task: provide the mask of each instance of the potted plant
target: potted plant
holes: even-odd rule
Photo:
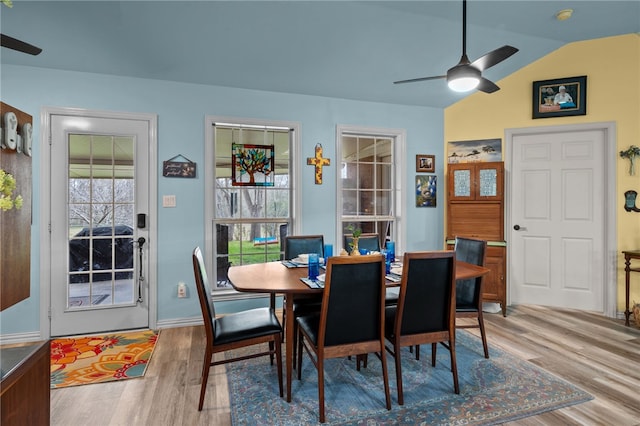
[[[361,255],[360,254],[358,245],[359,241],[359,238],[362,233],[362,231],[360,228],[356,228],[353,224],[350,224],[346,229],[350,232],[352,233],[352,241],[350,244],[351,250],[350,255],[355,256]]]
[[[626,158],[630,160],[629,174],[633,176],[635,173],[635,159],[640,156],[640,147],[635,145],[631,145],[628,149],[624,151],[620,151],[620,158]]]

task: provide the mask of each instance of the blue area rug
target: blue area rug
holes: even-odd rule
[[[594,398],[587,393],[531,364],[490,345],[490,359],[484,358],[480,339],[465,331],[458,331],[456,346],[460,394],[454,394],[449,354],[445,347],[439,346],[436,367],[431,366],[431,346],[421,346],[421,358],[418,362],[406,347],[402,350],[403,384],[405,404],[400,406],[397,401],[394,359],[387,355],[392,404],[391,412],[386,410],[380,360],[370,354],[368,367],[357,372],[355,360],[341,359],[328,360],[325,365],[325,404],[327,425],[437,425],[481,425],[498,424],[584,402]],[[292,402],[288,403],[278,395],[276,366],[270,366],[268,356],[230,364],[227,367],[230,393],[232,424],[237,425],[302,425],[318,423],[317,372],[305,352],[303,359],[302,380],[298,381],[294,373],[292,385]]]

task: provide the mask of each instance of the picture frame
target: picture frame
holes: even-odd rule
[[[502,141],[499,137],[492,139],[469,140],[457,141],[449,141],[447,144],[447,160],[448,164],[485,162],[491,162],[502,161]]]
[[[431,173],[435,172],[435,155],[431,155],[418,154],[416,157],[416,172]]]
[[[416,175],[416,207],[437,207],[437,175]]]
[[[532,119],[570,116],[586,115],[587,90],[587,76],[577,76],[550,80],[536,81],[533,82],[532,111]]]

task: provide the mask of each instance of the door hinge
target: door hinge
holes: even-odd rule
[[[52,310],[50,306],[48,309],[48,318],[51,319],[52,317]]]

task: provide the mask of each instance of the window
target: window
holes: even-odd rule
[[[344,245],[343,234],[350,234],[349,227],[360,228],[363,233],[374,233],[378,235],[381,248],[389,240],[399,241],[401,233],[399,229],[399,201],[397,196],[401,180],[397,173],[401,168],[395,166],[404,139],[402,131],[357,129],[341,127],[338,131],[338,151],[340,155],[340,175],[338,180],[339,208],[339,215],[338,219],[340,232],[339,239]]]
[[[214,265],[209,274],[215,274],[215,290],[233,292],[226,273],[230,266],[280,260],[282,250],[281,242],[293,225],[293,197],[291,181],[292,173],[292,148],[295,131],[289,126],[245,122],[237,123],[212,122],[211,139],[207,142],[212,145],[211,154],[206,157],[211,160],[211,180],[207,179],[207,193],[212,193],[210,214],[207,221],[211,245],[206,257]]]

